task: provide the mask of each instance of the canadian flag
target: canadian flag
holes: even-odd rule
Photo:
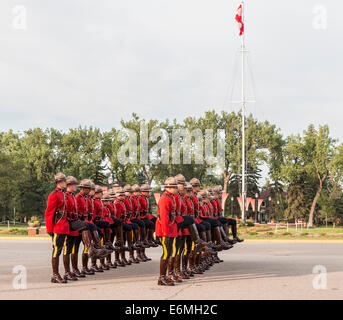
[[[235,16],[235,20],[237,21],[239,28],[240,32],[239,35],[241,36],[244,32],[244,24],[242,18],[242,3],[238,8]]]

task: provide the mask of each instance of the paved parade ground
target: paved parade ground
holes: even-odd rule
[[[165,287],[157,286],[157,281],[161,251],[160,247],[147,249],[147,254],[153,261],[110,270],[64,285],[50,283],[51,270],[49,261],[51,246],[50,240],[34,240],[0,239],[0,299],[205,299],[343,299],[343,243],[317,242],[305,242],[249,241],[236,245],[233,249],[219,253],[225,263],[217,264],[208,271],[173,287]],[[23,265],[27,271],[27,289],[14,290],[13,285],[13,279],[18,275],[13,272],[13,267]],[[318,271],[327,271],[327,275],[322,273],[318,276]]]

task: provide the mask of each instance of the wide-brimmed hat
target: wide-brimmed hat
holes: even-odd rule
[[[170,177],[165,180],[165,184],[162,186],[165,188],[177,188],[178,184],[177,186],[177,182],[175,178],[174,177]]]
[[[175,176],[176,182],[177,180],[177,184],[182,184],[184,185],[186,181],[184,176],[182,174],[178,174]]]
[[[219,185],[219,186],[214,187],[213,190],[215,193],[222,193],[222,186]]]
[[[68,176],[66,179],[67,186],[68,185],[77,185],[78,183],[77,179],[76,178],[72,176]]]
[[[91,189],[94,190],[95,190],[95,189],[96,186],[94,182],[91,182]]]
[[[190,184],[194,187],[195,186],[200,186],[200,182],[199,179],[195,178],[193,178],[190,180]]]
[[[116,192],[116,196],[119,196],[125,194],[125,192],[122,187],[118,187],[120,188],[117,188]]]
[[[127,184],[128,185],[125,185],[123,189],[125,193],[126,192],[133,192],[133,187],[132,189],[131,185]]]
[[[136,192],[140,192],[141,190],[140,186],[138,184],[134,184],[132,187],[133,191]]]
[[[102,193],[103,191],[102,187],[98,185],[96,185],[95,188],[95,193]]]
[[[148,192],[152,190],[153,189],[149,186],[151,185],[146,184],[142,184],[144,185],[141,185],[140,190],[141,188],[141,192]]]
[[[188,182],[186,182],[185,185],[185,189],[188,190],[193,190],[193,189],[192,185]]]
[[[64,174],[61,172],[60,172],[56,174],[54,178],[56,183],[60,181],[62,181],[66,180],[66,178],[65,174]]]
[[[88,179],[85,179],[81,180],[81,181],[79,185],[79,187],[84,188],[91,188],[92,185],[90,180]]]

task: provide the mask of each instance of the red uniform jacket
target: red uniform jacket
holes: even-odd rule
[[[90,197],[86,197],[88,212],[86,220],[86,222],[93,223],[94,204],[94,199]]]
[[[132,219],[136,218],[140,219],[140,204],[138,200],[138,196],[134,195],[133,194],[130,198],[132,209]]]
[[[197,197],[197,193],[196,195],[195,191],[191,199],[191,200],[193,204],[194,210],[194,216],[198,217],[194,219],[196,223],[201,223],[202,221],[200,217],[200,208]]]
[[[142,219],[148,219],[150,220],[154,218],[154,216],[150,213],[149,212],[149,202],[148,197],[144,196],[146,195],[141,194],[138,198],[138,199],[140,206],[140,215]]]
[[[200,205],[200,217],[202,218],[206,218],[210,217],[209,214],[209,209],[206,203],[204,203]]]
[[[216,200],[211,200],[211,202],[210,202],[212,206],[213,210],[213,212],[212,216],[214,219],[218,219],[219,215],[218,213],[218,209]]]
[[[115,201],[115,205],[117,216],[118,220],[119,219],[123,222],[128,224],[132,224],[131,223],[130,219],[126,218],[126,207],[123,200],[118,199]]]
[[[132,214],[133,210],[132,203],[129,197],[125,197],[123,200],[124,205],[126,210],[126,212],[128,219],[131,219],[132,218]]]
[[[107,206],[105,206],[105,210],[106,208],[104,215],[104,220],[110,223],[111,224],[113,224],[113,221],[111,217],[114,216],[114,208],[112,203],[111,203]]]
[[[80,192],[75,196],[77,205],[78,213],[82,215],[83,217],[82,221],[88,219],[89,207],[88,209],[89,204],[87,200],[87,197],[81,192]]]
[[[218,212],[218,215],[221,216],[222,216],[223,210],[221,205],[221,201],[219,198],[217,199],[216,200]]]
[[[45,212],[46,228],[47,232],[50,233],[64,234],[69,235],[69,224],[65,215],[60,221],[59,219],[55,225],[53,221],[54,219],[54,215],[57,210],[65,211],[65,202],[66,202],[64,194],[60,188],[56,188],[49,196],[47,202],[47,207]]]
[[[104,212],[104,207],[103,203],[100,198],[94,198],[93,201],[94,205],[93,220],[93,221],[98,220],[104,220],[105,213]]]
[[[177,225],[175,221],[170,219],[170,215],[175,212],[175,200],[172,194],[167,191],[165,191],[159,200],[157,207],[157,214],[158,218],[156,221],[156,226],[155,230],[156,236],[163,237],[169,236],[170,237],[178,237]]]
[[[76,200],[74,196],[71,192],[67,191],[65,194],[66,198],[66,204],[67,220],[70,221],[74,220],[78,220],[80,219],[76,216],[77,212],[76,204]],[[79,234],[79,232],[70,230],[69,235],[72,236],[78,236]]]

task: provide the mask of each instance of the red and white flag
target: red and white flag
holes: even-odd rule
[[[237,21],[239,28],[240,32],[239,35],[241,36],[244,32],[244,25],[242,17],[242,3],[238,8],[235,16],[235,20]]]

